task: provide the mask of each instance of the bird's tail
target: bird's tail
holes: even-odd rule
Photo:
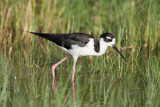
[[[32,32],[28,32],[30,33],[41,37],[54,42],[54,41],[56,38],[56,34],[50,33],[42,33]]]

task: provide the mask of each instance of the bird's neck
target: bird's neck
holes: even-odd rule
[[[105,42],[103,38],[100,38],[99,43],[100,45],[99,48],[100,46],[100,50],[101,51],[97,52],[97,56],[103,55],[105,52],[108,46],[106,42]]]

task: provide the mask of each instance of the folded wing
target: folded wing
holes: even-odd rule
[[[43,33],[29,32],[31,33],[38,36],[42,37],[55,43],[60,46],[65,47],[67,49],[71,49],[71,45],[77,45],[81,47],[83,47],[88,43],[90,38],[91,38],[95,39],[95,42],[96,44],[94,45],[97,45],[98,41],[97,43],[98,39],[97,41],[94,37],[94,36],[88,34],[82,33],[75,33],[61,34],[47,33]]]

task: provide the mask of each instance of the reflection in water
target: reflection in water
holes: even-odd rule
[[[55,80],[53,77],[52,84],[52,88],[55,92],[56,91]]]
[[[72,91],[73,99],[74,107],[76,107],[76,102],[75,95],[74,82],[73,80],[72,83]],[[57,91],[55,83],[55,79],[53,79],[52,82],[52,87],[53,91]]]

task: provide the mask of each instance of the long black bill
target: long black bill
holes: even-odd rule
[[[120,54],[120,56],[124,59],[127,63],[127,61],[124,57],[120,52],[116,46],[114,45],[111,46]]]

